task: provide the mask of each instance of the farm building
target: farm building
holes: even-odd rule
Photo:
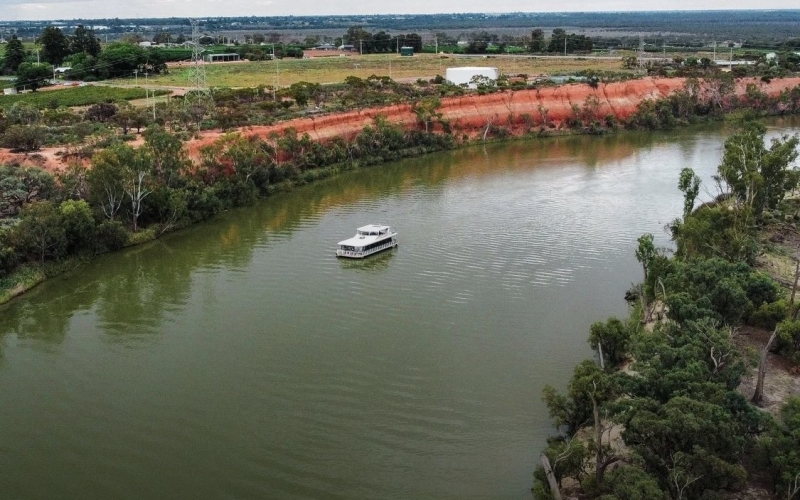
[[[226,53],[222,54],[208,54],[206,57],[207,62],[213,63],[214,62],[223,62],[240,61],[240,55],[235,53]]]
[[[492,81],[496,81],[500,75],[497,67],[455,67],[453,68],[447,68],[446,71],[445,79],[449,82],[456,85],[465,85],[471,88],[477,88],[477,84],[473,82],[473,78],[478,77],[484,77]]]

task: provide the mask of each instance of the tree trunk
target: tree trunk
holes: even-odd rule
[[[762,351],[758,368],[758,372],[755,392],[751,400],[754,404],[759,405],[763,399],[763,390],[764,380],[766,373],[766,366],[767,358],[770,347],[775,339],[779,327],[776,327]]]
[[[639,295],[642,305],[643,312],[643,316],[642,323],[646,324],[650,321],[652,317],[652,313],[649,306],[643,284],[639,284],[637,287],[637,291]]]
[[[562,499],[559,487],[555,477],[554,473],[550,464],[549,460],[545,454],[542,454],[541,457],[542,464],[549,484],[551,493],[555,500],[560,500]]]
[[[598,404],[593,393],[591,397],[592,402],[595,433],[596,459],[596,483],[598,486],[601,484],[603,475],[603,469],[600,468],[603,461],[602,438],[602,429],[601,425]]]
[[[790,299],[789,308],[789,315],[792,319],[796,319],[797,311],[799,308],[795,308],[794,303],[796,293],[798,284],[798,278],[800,278],[800,259],[796,263],[796,268],[794,280]]]

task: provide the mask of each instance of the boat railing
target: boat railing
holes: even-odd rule
[[[337,249],[337,254],[338,256],[358,258],[366,256],[376,252],[382,250],[389,248],[395,245],[395,242],[391,240],[384,244],[377,247],[374,247],[368,250],[356,251]]]

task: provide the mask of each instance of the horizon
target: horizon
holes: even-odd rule
[[[485,11],[478,8],[471,10],[470,5],[484,7],[482,3],[471,0],[459,2],[440,2],[434,6],[419,0],[410,0],[403,11],[366,10],[367,6],[373,9],[375,4],[357,0],[348,4],[348,12],[336,12],[342,5],[332,2],[322,7],[312,4],[310,0],[300,0],[289,5],[274,6],[272,0],[263,0],[252,2],[241,0],[229,0],[224,3],[220,0],[157,0],[144,9],[137,4],[125,4],[96,0],[48,0],[41,2],[32,2],[25,0],[0,0],[3,13],[0,22],[67,22],[117,19],[121,20],[156,19],[263,17],[322,17],[379,16],[470,15],[538,14],[547,15],[590,13],[641,13],[757,12],[798,11],[796,4],[787,0],[779,0],[771,8],[758,8],[753,0],[749,0],[733,8],[725,0],[714,0],[700,8],[692,8],[693,3],[686,0],[669,1],[658,0],[649,8],[642,9],[641,5],[622,0],[614,0],[603,4],[602,9],[592,9],[595,3],[584,0],[570,0],[558,10],[519,10],[514,0],[500,0],[497,10]],[[457,12],[447,6],[457,7],[461,10]],[[193,11],[187,16],[187,9]],[[673,8],[663,8],[668,4]],[[390,8],[397,9],[393,3]],[[626,8],[633,5],[638,8]]]

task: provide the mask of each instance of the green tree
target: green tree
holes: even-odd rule
[[[16,35],[12,35],[7,44],[5,50],[5,55],[4,68],[12,72],[16,72],[19,66],[25,61],[26,55],[22,42],[18,39]]]
[[[73,34],[69,39],[69,51],[74,54],[81,53],[85,53],[93,57],[97,57],[102,51],[99,39],[94,34],[93,30],[87,29],[82,25],[78,25]]]
[[[732,263],[719,258],[678,261],[674,263],[669,274],[664,280],[667,296],[668,316],[675,321],[682,322],[704,318],[712,318],[716,321],[729,325],[738,325],[762,304],[774,302],[778,295],[777,289],[768,277],[752,271],[749,265],[742,262]]]
[[[144,49],[136,45],[126,43],[116,42],[108,45],[98,57],[98,76],[103,79],[121,77],[129,77],[133,75],[135,71],[143,71],[147,58]]]
[[[15,83],[15,87],[20,90],[29,89],[35,91],[46,84],[53,76],[53,67],[48,64],[40,64],[23,62],[17,69],[17,77]]]
[[[598,500],[667,500],[668,496],[660,487],[656,479],[639,468],[632,466],[625,466],[614,469],[607,474],[605,483],[607,493],[599,497]]]
[[[753,265],[759,251],[759,245],[753,210],[746,206],[742,206],[732,209],[722,203],[711,206],[701,206],[686,219],[673,221],[670,229],[677,246],[676,255],[682,259],[719,257],[732,262],[743,262]]]
[[[800,397],[794,396],[787,399],[780,411],[780,418],[772,422],[769,431],[759,444],[762,469],[768,472],[771,477],[774,488],[780,497],[792,500],[800,497]]]
[[[560,28],[555,28],[552,32],[551,38],[548,46],[547,51],[553,53],[564,53],[565,49],[567,49],[566,44],[566,38],[567,36],[565,30]]]
[[[529,52],[536,53],[543,52],[546,47],[544,35],[543,30],[538,28],[531,31],[531,39],[528,45]]]
[[[22,210],[19,223],[14,227],[14,233],[18,242],[17,246],[37,259],[42,262],[47,258],[56,258],[64,255],[68,244],[61,214],[50,201],[39,201],[28,205]]]
[[[747,122],[738,131],[726,140],[722,162],[718,168],[718,176],[726,185],[739,202],[752,209],[755,216],[759,219],[764,209],[774,209],[779,202],[783,200],[786,194],[797,187],[800,177],[797,170],[791,164],[798,157],[797,148],[799,140],[797,136],[790,137],[786,136],[773,140],[769,149],[765,148],[764,139],[767,129],[757,122]]]
[[[6,115],[7,119],[10,124],[29,126],[37,123],[41,118],[41,112],[34,106],[28,103],[22,102],[16,102],[8,109]]]
[[[117,112],[119,109],[116,104],[105,102],[103,103],[98,103],[90,106],[85,113],[85,120],[90,121],[104,123],[109,122]]]
[[[466,48],[466,52],[472,54],[481,54],[486,53],[490,43],[491,43],[497,40],[497,36],[485,31],[475,32],[469,34],[468,40],[468,44]]]
[[[96,80],[98,76],[98,61],[97,57],[84,52],[80,52],[71,55],[65,60],[64,65],[71,67],[67,73],[67,77],[71,79],[84,80]]]
[[[92,157],[92,167],[87,176],[87,181],[89,192],[89,199],[92,205],[99,208],[103,215],[109,220],[114,220],[122,204],[124,197],[124,193],[121,181],[122,175],[122,167],[121,163],[124,159],[113,148],[100,151]]]
[[[96,226],[91,209],[87,202],[82,200],[65,200],[59,207],[66,238],[66,251],[71,254],[77,254],[83,252],[90,252],[93,250],[96,236]]]
[[[152,162],[153,173],[159,184],[170,188],[177,187],[180,180],[182,171],[190,166],[190,162],[182,141],[176,136],[167,132],[164,128],[154,124],[146,130],[144,134],[145,141],[143,148]]]
[[[38,44],[42,45],[41,59],[53,65],[58,65],[70,54],[69,45],[69,41],[60,29],[52,26],[47,26],[43,31],[38,40]]]
[[[746,474],[742,466],[738,463],[747,443],[746,434],[731,412],[722,406],[712,402],[693,399],[685,396],[678,396],[662,404],[652,400],[637,399],[626,402],[627,409],[622,420],[624,426],[623,439],[644,461],[645,470],[656,477],[662,490],[668,491],[672,498],[700,498],[702,493],[707,490],[734,489],[743,485]]]
[[[55,192],[55,180],[51,174],[41,169],[32,167],[22,167],[0,166],[0,217],[17,215],[25,205],[35,202],[49,199]]]
[[[603,361],[603,366],[609,368],[617,366],[624,362],[627,356],[633,332],[631,326],[613,317],[604,322],[597,322],[591,325],[590,329],[589,342],[590,346],[599,353]]]
[[[92,163],[93,167],[88,178],[90,191],[97,199],[106,217],[111,220],[124,202],[126,202],[134,233],[138,230],[138,220],[144,208],[143,201],[153,191],[152,176],[152,159],[145,148],[135,149],[127,144],[116,144],[96,154],[93,158]]]
[[[681,170],[678,187],[684,194],[684,207],[683,216],[685,220],[693,211],[695,201],[699,193],[701,183],[700,179],[691,168],[685,168]]]
[[[4,147],[20,152],[30,152],[39,150],[45,139],[45,133],[43,127],[37,126],[32,126],[12,125],[4,133],[0,141]]]
[[[418,123],[423,124],[426,133],[430,132],[430,128],[435,119],[441,119],[442,114],[438,111],[441,106],[441,100],[435,97],[424,97],[413,104],[412,109],[416,115]]]
[[[372,34],[361,26],[351,26],[342,37],[342,43],[352,45],[359,51],[363,50],[364,53],[372,53]]]

